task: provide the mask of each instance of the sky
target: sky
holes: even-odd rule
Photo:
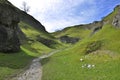
[[[21,9],[22,5],[23,2],[25,1],[30,8],[30,12],[27,13],[31,15],[43,24],[48,32],[53,32],[64,28],[70,26],[82,24],[91,23],[91,22],[100,20],[111,12],[112,12],[115,6],[119,4],[120,4],[120,0],[9,0],[10,2],[16,6]]]

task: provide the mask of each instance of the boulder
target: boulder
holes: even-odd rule
[[[60,39],[61,42],[65,43],[69,43],[74,44],[80,40],[79,38],[71,37],[64,35],[66,36],[61,36]]]
[[[11,52],[15,52],[20,50],[20,44],[17,34],[18,29],[17,31],[18,27],[17,29],[19,21],[19,17],[17,16],[17,12],[16,12],[15,8],[8,4],[6,4],[0,3],[0,52],[8,52],[6,53]]]

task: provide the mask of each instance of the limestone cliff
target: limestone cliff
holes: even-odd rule
[[[14,7],[10,7],[12,6],[6,3],[0,3],[0,51],[3,52],[15,52],[20,50],[20,44],[17,34],[17,29],[19,21],[19,16],[18,16],[16,11]]]
[[[119,4],[116,8],[118,9],[117,13],[113,19],[113,22],[112,23],[116,28],[120,28],[120,6]]]
[[[18,27],[18,23],[20,22],[24,22],[23,23],[27,24],[33,28],[34,28],[40,32],[44,34],[48,34],[48,32],[46,31],[44,26],[38,21],[33,17],[25,12],[19,9],[13,5],[7,0],[0,0],[0,52],[15,52],[20,50],[20,45],[27,41],[28,39],[26,37],[25,33],[23,33],[20,27],[19,25]]]

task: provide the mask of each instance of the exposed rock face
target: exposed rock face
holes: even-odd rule
[[[113,24],[116,28],[120,28],[120,5],[118,5],[117,8],[118,8],[118,12],[116,16],[114,17],[112,25]]]
[[[47,46],[51,48],[55,48],[51,45],[58,44],[53,40],[52,40],[39,36],[38,35],[37,41],[38,41]]]
[[[10,7],[12,6],[8,4],[1,4],[0,2],[0,52],[15,52],[20,50],[20,44],[17,34],[17,29],[19,21],[19,16],[18,18],[17,13],[14,7]]]
[[[77,38],[66,36],[62,36],[61,38],[60,36],[60,41],[66,43],[72,43],[73,44],[79,41],[79,38]]]

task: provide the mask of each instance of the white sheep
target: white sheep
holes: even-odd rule
[[[89,64],[88,63],[87,68],[90,68],[93,67]]]
[[[83,62],[84,61],[81,57],[80,61]]]
[[[95,65],[92,65],[92,67],[95,67]]]

